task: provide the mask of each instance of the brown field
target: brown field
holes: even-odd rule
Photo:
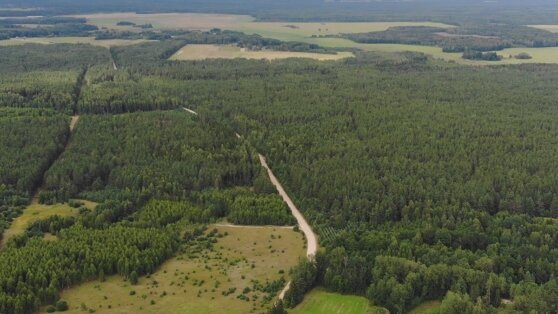
[[[59,44],[63,43],[78,44],[90,44],[95,46],[99,46],[108,48],[114,46],[123,46],[139,44],[148,41],[143,39],[133,40],[118,39],[100,40],[96,40],[92,37],[35,37],[31,38],[14,38],[7,40],[0,40],[0,46],[24,45],[25,44]]]
[[[170,60],[193,60],[216,59],[232,59],[236,58],[255,59],[261,59],[272,60],[290,58],[309,58],[322,61],[327,60],[337,60],[354,56],[349,52],[342,52],[335,54],[328,54],[301,52],[279,51],[268,50],[254,51],[247,50],[236,46],[228,45],[187,45],[172,56]]]
[[[536,28],[544,30],[555,33],[558,33],[558,25],[527,25],[530,27]]]
[[[289,268],[296,264],[299,258],[305,254],[303,235],[288,228],[272,227],[233,227],[222,225],[214,225],[207,230],[217,228],[219,233],[223,235],[214,245],[213,249],[194,254],[188,250],[163,264],[152,276],[140,278],[138,285],[132,285],[119,276],[111,276],[104,282],[94,281],[63,291],[61,297],[69,303],[70,309],[67,313],[85,313],[91,309],[99,313],[163,313],[167,314],[180,313],[234,314],[257,313],[265,313],[270,302],[263,302],[264,293],[253,290],[254,281],[264,284],[268,281],[273,281],[287,275]],[[248,297],[249,301],[238,298],[248,286],[252,291],[243,294]],[[222,294],[230,289],[235,291],[227,296]]]

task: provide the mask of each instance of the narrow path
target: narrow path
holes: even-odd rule
[[[245,228],[262,229],[270,228],[281,229],[292,229],[295,227],[291,226],[282,226],[268,225],[264,226],[252,225],[244,225],[226,224],[214,224],[214,226],[219,227],[241,228]]]
[[[198,115],[198,113],[188,108],[184,107],[183,106],[183,110],[184,110],[192,114],[197,115]]]
[[[315,234],[299,210],[295,205],[269,167],[267,163],[266,159],[262,154],[258,154],[260,161],[261,165],[267,170],[269,178],[276,188],[278,192],[283,199],[287,204],[296,220],[299,226],[300,230],[302,230],[307,240],[307,257],[311,258],[311,257],[315,256],[318,247],[317,238]]]
[[[114,60],[112,61],[113,67],[114,70],[118,70],[117,66]]]
[[[80,116],[78,115],[74,115],[73,117],[72,115],[70,126],[70,131],[73,132],[77,123],[78,123]]]

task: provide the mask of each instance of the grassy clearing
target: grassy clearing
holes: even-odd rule
[[[14,38],[6,40],[0,40],[0,46],[9,46],[29,44],[60,44],[64,43],[73,44],[90,44],[94,46],[99,46],[108,48],[114,46],[123,46],[139,44],[148,41],[143,39],[133,40],[117,39],[101,40],[97,40],[92,37],[36,37],[32,38]]]
[[[288,58],[309,58],[319,60],[336,60],[353,56],[353,54],[349,52],[343,52],[335,54],[327,54],[300,52],[278,51],[267,50],[257,51],[252,51],[232,45],[187,45],[170,58],[173,60],[192,60],[215,59],[232,59],[236,58],[255,59],[261,59],[272,60]]]
[[[4,240],[1,242],[5,243],[10,238],[17,235],[22,234],[30,223],[56,215],[65,217],[70,216],[78,216],[78,209],[71,207],[66,203],[62,204],[48,205],[39,204],[34,201],[32,204],[25,208],[22,214],[12,222],[9,229],[4,232]],[[82,200],[79,201],[85,204],[83,205],[92,210],[97,204],[93,202]]]
[[[361,314],[384,313],[389,313],[387,310],[379,307],[370,306],[369,302],[366,298],[358,296],[344,295],[328,292],[320,288],[315,288],[304,297],[304,301],[294,309],[289,311],[289,314]]]
[[[436,314],[440,313],[440,311],[441,301],[435,300],[431,301],[428,301],[424,302],[412,310],[411,309],[410,314]]]
[[[289,268],[296,264],[300,256],[304,256],[304,240],[302,234],[286,228],[264,227],[260,228],[244,227],[210,226],[209,230],[216,228],[223,237],[219,238],[212,249],[205,249],[197,253],[188,250],[163,264],[158,271],[150,276],[140,278],[138,284],[133,286],[119,276],[112,276],[104,282],[93,281],[67,290],[62,293],[62,299],[67,300],[70,306],[70,313],[83,313],[83,309],[91,309],[99,313],[232,313],[265,313],[270,303],[262,301],[267,294],[253,290],[254,281],[264,284],[280,279],[288,273]],[[238,299],[243,294],[249,301]],[[252,291],[242,294],[246,287]]]

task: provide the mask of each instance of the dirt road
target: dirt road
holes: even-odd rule
[[[183,107],[183,111],[184,110],[192,114],[197,115],[198,115],[198,113],[192,110],[185,107]]]
[[[310,257],[315,256],[318,247],[317,238],[315,234],[299,210],[295,205],[269,167],[264,156],[258,153],[261,164],[267,171],[271,181],[274,185],[280,195],[287,204],[296,220],[299,226],[300,230],[302,230],[307,240],[307,256]]]

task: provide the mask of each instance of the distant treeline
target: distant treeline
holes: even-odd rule
[[[444,52],[463,52],[470,50],[483,52],[488,51],[496,51],[516,46],[521,47],[554,47],[558,46],[558,34],[525,26],[482,24],[483,25],[467,26],[444,29],[445,28],[425,27],[392,27],[385,31],[377,32],[346,34],[340,36],[361,43],[388,43],[422,45],[437,46],[442,48]]]

